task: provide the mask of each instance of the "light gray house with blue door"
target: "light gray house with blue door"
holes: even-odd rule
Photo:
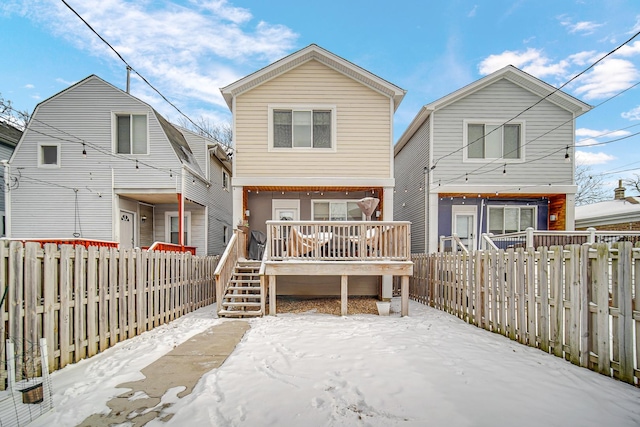
[[[119,242],[120,248],[149,247],[155,242],[163,242],[195,248],[197,255],[222,253],[232,230],[232,197],[230,184],[231,164],[226,148],[216,141],[171,124],[148,104],[96,76],[92,75],[37,105],[8,166],[10,176],[20,183],[7,194],[7,237],[33,239],[87,239]]]
[[[512,66],[507,66],[473,83],[422,107],[394,147],[394,172],[395,176],[394,219],[412,222],[412,253],[433,252],[438,250],[439,237],[457,234],[469,249],[477,249],[482,233],[500,234],[525,230],[528,226],[541,230],[573,230],[576,186],[574,176],[574,148],[575,118],[591,109],[589,105]]]

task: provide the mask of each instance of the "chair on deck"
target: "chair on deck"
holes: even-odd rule
[[[306,235],[299,232],[294,225],[290,230],[287,248],[289,257],[299,257],[310,258],[309,254],[313,251],[322,247],[331,241],[333,237],[332,232],[320,232],[313,234]]]

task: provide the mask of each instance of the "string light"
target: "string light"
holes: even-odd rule
[[[564,155],[565,162],[569,162],[570,158],[569,153],[569,147],[568,144],[566,148],[565,157]]]
[[[503,172],[501,173],[506,174],[506,163],[505,163],[503,168]]]
[[[468,182],[468,173],[466,173],[465,176],[465,181]]]
[[[139,169],[138,159],[137,161],[136,159],[135,164],[135,168],[138,169]]]
[[[83,148],[82,152],[83,158],[86,158],[87,157],[86,146],[85,148],[85,143],[83,142],[82,144]]]

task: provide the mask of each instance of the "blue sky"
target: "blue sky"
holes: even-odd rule
[[[67,0],[126,60],[129,64],[183,112],[193,119],[204,118],[214,122],[230,122],[230,113],[218,89],[313,42],[409,91],[395,115],[395,140],[423,106],[509,63],[557,87],[640,31],[640,6],[636,0],[523,0],[445,1],[397,0],[393,2],[353,0],[315,2],[247,0],[187,0],[181,1]],[[3,66],[0,70],[0,94],[20,110],[32,111],[38,103],[93,73],[123,89],[126,82],[125,65],[59,0],[4,0],[0,5],[0,42]],[[640,173],[640,136],[629,136],[640,131],[640,86],[609,99],[640,81],[640,35],[568,86],[564,90],[597,108],[577,119],[576,160],[588,165],[594,174],[603,173],[609,183]],[[177,121],[181,115],[134,75],[130,92],[154,106],[170,120]],[[595,146],[621,137],[626,139]]]

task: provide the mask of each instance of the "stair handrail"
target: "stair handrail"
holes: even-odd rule
[[[214,276],[216,285],[216,303],[218,313],[222,308],[222,298],[226,292],[236,264],[239,258],[241,249],[239,244],[245,240],[243,238],[244,232],[236,229],[220,259],[214,272]]]

